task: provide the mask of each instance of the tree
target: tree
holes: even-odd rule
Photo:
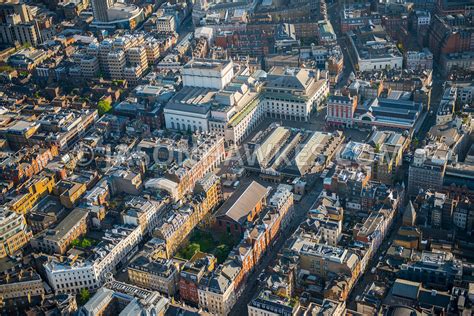
[[[224,236],[223,241],[224,243],[231,248],[233,248],[236,244],[236,243],[234,236],[230,233],[228,233]]]
[[[186,259],[191,259],[194,255],[196,253],[200,251],[200,245],[196,243],[192,243],[186,248],[185,253]]]
[[[112,109],[111,102],[108,100],[100,100],[98,103],[98,112],[100,116],[101,116],[108,112]]]
[[[71,245],[76,247],[79,246],[80,243],[78,239],[74,239],[71,243]]]
[[[380,153],[381,149],[381,145],[378,143],[377,143],[374,150],[375,153]]]
[[[81,243],[81,247],[83,248],[87,248],[91,247],[92,244],[91,241],[85,238],[84,238]]]
[[[215,253],[218,263],[223,263],[226,259],[230,251],[230,247],[229,246],[225,244],[220,244],[222,245],[217,246]]]
[[[90,293],[88,289],[84,288],[80,290],[79,297],[80,305],[84,305],[90,298]]]
[[[404,48],[403,43],[399,42],[398,44],[397,42],[397,48],[402,52],[404,52]]]
[[[178,253],[178,257],[180,257],[188,260],[192,258],[192,257],[195,253],[200,251],[200,245],[196,243],[191,243],[184,248],[182,248]]]

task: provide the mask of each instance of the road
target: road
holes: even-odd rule
[[[434,76],[432,84],[431,95],[430,109],[426,116],[424,121],[416,136],[417,139],[422,140],[424,139],[426,134],[432,126],[434,126],[436,122],[436,115],[440,102],[443,92],[443,86],[444,80],[439,75],[439,73],[435,68],[433,76]]]
[[[359,279],[356,284],[353,288],[347,300],[348,308],[356,310],[356,304],[355,300],[358,296],[362,295],[366,288],[370,284],[377,279],[375,275],[371,273],[371,270],[378,265],[380,256],[385,256],[386,252],[390,247],[392,245],[393,241],[397,234],[397,232],[400,227],[402,223],[402,218],[400,214],[398,214],[393,223],[383,242],[367,265],[365,272]]]
[[[342,75],[341,73],[341,78],[338,82],[335,87],[336,90],[344,87],[348,81],[350,76],[351,72],[354,72],[354,68],[349,55],[348,51],[348,47],[345,35],[341,31],[339,19],[339,14],[340,12],[338,3],[334,3],[328,6],[328,17],[330,21],[337,36],[337,43],[341,48],[344,58],[344,67]]]
[[[260,287],[257,278],[267,267],[271,266],[272,262],[276,259],[279,252],[283,247],[288,238],[293,234],[299,225],[305,218],[308,211],[313,205],[322,190],[322,181],[317,181],[313,188],[305,195],[299,203],[295,204],[293,215],[290,220],[288,228],[282,231],[273,247],[270,249],[263,255],[262,260],[253,271],[248,275],[244,290],[243,291],[230,313],[230,316],[241,316],[248,315],[247,305],[260,291]]]

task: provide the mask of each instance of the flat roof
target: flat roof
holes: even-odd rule
[[[208,59],[200,58],[196,58],[194,59],[193,59],[183,66],[184,69],[188,68],[188,69],[192,68],[203,69],[212,69],[219,70],[227,66],[231,61],[229,60]]]

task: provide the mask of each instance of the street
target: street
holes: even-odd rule
[[[436,122],[436,113],[437,113],[441,98],[443,94],[443,86],[444,80],[437,76],[438,72],[435,68],[433,71],[433,78],[431,92],[432,92],[431,97],[430,108],[423,123],[421,127],[417,133],[416,136],[419,140],[424,139],[426,134],[432,126],[434,126]]]
[[[345,35],[341,31],[339,20],[339,3],[334,3],[328,6],[328,17],[335,32],[337,36],[337,42],[341,49],[344,57],[344,67],[343,72],[339,81],[336,85],[335,90],[340,89],[344,87],[348,81],[350,76],[351,72],[354,72],[354,67],[349,54]]]
[[[356,309],[356,304],[355,300],[358,296],[362,295],[368,285],[370,285],[373,281],[377,280],[377,274],[372,274],[371,270],[378,265],[380,256],[384,256],[392,244],[395,237],[398,231],[402,224],[402,217],[398,214],[397,214],[389,231],[383,242],[375,253],[367,266],[365,271],[353,288],[347,300],[347,306],[352,309]]]
[[[276,259],[278,254],[288,239],[296,230],[299,225],[304,219],[308,211],[313,205],[322,190],[322,181],[317,181],[315,185],[302,199],[299,203],[295,204],[288,228],[282,231],[272,249],[270,249],[263,255],[262,260],[253,271],[248,275],[244,290],[237,300],[230,314],[232,316],[239,316],[248,315],[247,309],[247,305],[260,291],[258,280],[258,276]]]

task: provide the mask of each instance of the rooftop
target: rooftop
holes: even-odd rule
[[[239,223],[244,223],[246,220],[249,214],[256,206],[261,200],[265,199],[268,194],[269,189],[263,186],[256,181],[252,181],[248,187],[242,186],[236,191],[225,202],[218,211],[216,215],[217,217],[222,216],[226,216]]]
[[[59,242],[70,232],[72,228],[84,218],[88,216],[89,212],[87,209],[75,208],[53,229],[50,229],[45,233],[44,238],[54,241]]]

